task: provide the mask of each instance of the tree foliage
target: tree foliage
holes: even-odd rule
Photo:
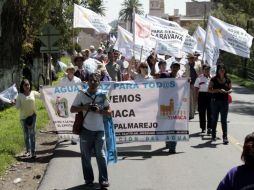
[[[130,21],[130,31],[132,32],[133,13],[133,11],[134,9],[136,14],[140,14],[140,15],[144,14],[143,7],[143,6],[140,2],[139,0],[124,0],[124,1],[121,5],[122,7],[119,13],[119,19],[125,21],[125,22]]]
[[[80,4],[81,5],[93,11],[98,14],[103,15],[101,16],[105,16],[105,13],[106,9],[104,5],[103,0],[82,0]]]

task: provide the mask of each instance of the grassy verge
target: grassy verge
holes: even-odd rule
[[[20,153],[24,148],[24,137],[19,118],[19,110],[16,109],[15,106],[6,106],[5,110],[0,111],[0,167],[0,175],[4,174],[4,172],[8,167],[8,166],[14,162],[15,162],[15,155]],[[46,127],[49,121],[48,116],[46,109],[42,100],[36,100],[37,116],[37,132],[41,129]],[[61,72],[57,73],[59,81],[53,81],[53,85],[57,85],[58,84],[60,79],[64,76],[64,72]],[[61,57],[61,61],[67,64],[69,64],[71,61],[70,57]]]
[[[229,76],[233,83],[235,83],[241,86],[243,86],[249,89],[250,89],[254,90],[254,83],[253,81],[241,78],[235,75],[230,74]]]
[[[0,174],[1,176],[11,163],[12,164],[15,160],[15,155],[19,153],[23,150],[24,150],[24,140],[23,133],[20,122],[19,117],[19,110],[16,109],[14,105],[0,112],[0,121],[1,119],[0,126]],[[49,121],[47,113],[43,103],[42,100],[36,100],[37,114],[37,131],[41,129],[47,125]]]

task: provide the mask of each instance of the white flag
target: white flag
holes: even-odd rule
[[[184,42],[183,47],[183,51],[187,53],[194,53],[195,49],[196,51],[197,45],[197,40],[193,37],[188,34],[187,35]]]
[[[88,9],[83,7],[76,4],[74,4],[74,16],[73,27],[76,28],[90,28],[94,29],[97,33],[109,33],[111,29],[111,28],[108,23],[103,17]]]
[[[163,25],[169,26],[171,27],[182,28],[178,23],[164,19],[163,19],[159,17],[148,15],[146,15],[146,18],[152,22],[153,22]]]
[[[200,51],[201,52],[205,51],[204,50],[204,46],[206,34],[206,31],[202,28],[199,26],[198,26],[195,31],[193,35],[193,38],[195,38],[197,42],[196,50]]]
[[[115,49],[121,52],[127,59],[131,59],[133,55],[133,34],[129,32],[123,28],[119,26],[118,27],[118,35],[114,48]],[[142,54],[141,61],[145,61],[148,56],[150,55],[150,51],[152,50],[153,46],[143,46],[143,48],[141,44],[136,43],[134,49],[134,54],[135,58],[139,59],[141,55],[141,50],[142,52]]]
[[[18,92],[15,84],[12,85],[12,86],[0,93],[0,99],[5,102],[7,103],[11,103],[13,100],[17,98],[18,94]]]
[[[229,24],[214,17],[210,16],[209,18],[208,27],[208,38],[211,43],[221,49],[230,53],[244,57],[249,58],[250,56],[250,49],[252,45],[252,43],[253,37],[249,34],[243,29],[239,27]]]
[[[214,65],[216,65],[218,59],[220,54],[219,54],[220,52],[218,48],[212,44],[211,44],[209,40],[207,40],[205,50],[205,59],[208,64],[212,67]]]
[[[208,35],[207,38],[207,40],[205,40],[206,36],[206,31],[202,28],[199,26],[198,26],[193,35],[193,38],[196,39],[197,43],[195,51],[196,50],[202,52],[204,52],[204,56],[203,60],[205,60],[210,66],[215,65],[216,65],[217,61],[219,57],[219,48],[214,45],[213,44],[211,41],[211,37],[210,39]],[[204,49],[204,44],[205,46],[205,52]],[[205,44],[206,42],[206,46]]]

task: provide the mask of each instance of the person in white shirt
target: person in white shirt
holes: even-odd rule
[[[36,142],[36,135],[35,137],[36,131],[36,120],[37,116],[36,113],[35,98],[40,98],[40,93],[32,90],[32,86],[30,81],[26,79],[21,80],[20,88],[20,92],[16,100],[16,108],[21,110],[20,111],[20,120],[22,127],[24,135],[24,139],[26,147],[26,151],[25,156],[28,156],[32,158],[36,158],[36,152],[35,148]]]
[[[82,167],[83,171],[83,175],[86,185],[92,187],[94,184],[94,175],[92,166],[91,161],[92,153],[92,149],[95,149],[95,155],[99,171],[99,182],[102,190],[103,189],[109,186],[107,165],[105,149],[106,142],[105,141],[105,135],[103,119],[103,115],[111,115],[111,110],[109,102],[107,98],[101,94],[98,90],[100,83],[100,76],[97,74],[90,74],[88,82],[88,89],[84,92],[79,92],[75,98],[71,108],[71,113],[83,112],[84,116],[83,126],[81,130],[80,137],[80,146]]]
[[[210,135],[211,135],[211,104],[211,95],[208,91],[208,88],[210,80],[210,66],[208,65],[203,65],[202,68],[203,72],[196,80],[194,85],[195,89],[195,93],[197,98],[198,106],[199,117],[200,123],[200,127],[202,131],[202,133],[205,133],[207,127],[207,134]],[[206,122],[206,116],[207,118],[207,125]],[[206,115],[207,113],[207,117]]]
[[[81,83],[81,79],[75,76],[74,75],[75,71],[75,67],[73,65],[69,65],[66,69],[66,73],[67,73],[65,77],[61,79],[60,84],[61,86],[65,85],[67,86],[79,83]],[[77,139],[73,139],[73,137],[71,140],[71,144],[76,145],[77,143]]]

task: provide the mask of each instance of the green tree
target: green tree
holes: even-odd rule
[[[93,11],[98,14],[103,15],[101,16],[105,16],[105,13],[106,9],[104,5],[103,0],[82,0],[80,4],[85,7]]]
[[[122,7],[119,13],[119,19],[125,21],[125,22],[130,21],[130,32],[132,32],[133,28],[132,29],[133,19],[133,11],[134,9],[136,14],[140,14],[140,15],[144,14],[143,7],[143,6],[140,2],[139,0],[124,0],[124,1],[121,5]]]

